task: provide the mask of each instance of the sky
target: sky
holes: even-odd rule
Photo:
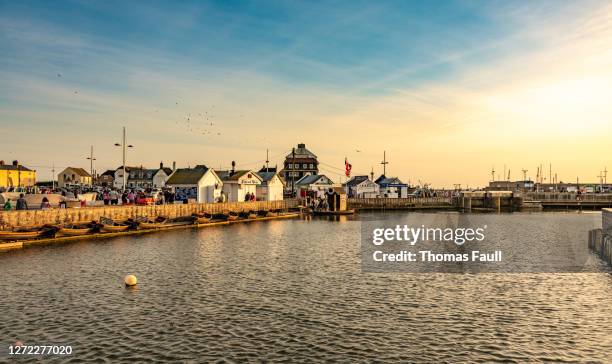
[[[387,174],[413,184],[429,184],[435,187],[485,187],[494,168],[495,179],[503,179],[504,169],[512,180],[522,179],[522,168],[533,179],[540,164],[564,181],[598,182],[602,169],[612,170],[612,4],[604,1],[220,1],[0,1],[0,160],[16,160],[38,171],[38,180],[50,180],[53,165],[57,174],[65,166],[89,168],[89,147],[93,145],[97,173],[121,166],[121,127],[126,126],[128,143],[127,164],[155,168],[161,163],[183,167],[205,164],[214,168],[228,168],[234,159],[239,169],[259,169],[269,153],[271,164],[281,166],[285,155],[300,142],[319,157],[321,171],[337,183],[347,180],[343,175],[345,157],[353,165],[353,174],[382,174],[383,151],[388,158]]]

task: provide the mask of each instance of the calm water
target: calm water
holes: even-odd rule
[[[344,361],[477,362],[584,361],[609,362],[612,349],[612,274],[601,264],[601,273],[479,274],[455,274],[361,273],[359,219],[382,215],[364,214],[353,219],[337,222],[322,220],[285,220],[159,233],[151,235],[26,249],[0,254],[0,323],[1,361],[7,361],[6,346],[17,339],[27,344],[60,344],[73,346],[73,356],[47,358],[57,361],[88,361],[127,362],[161,360],[204,362],[220,360],[235,362],[250,359],[295,361],[340,360]],[[533,220],[542,214],[507,214],[499,215],[472,215],[473,224],[482,218],[533,239],[518,239],[511,232],[504,237],[520,244],[538,244],[540,230],[534,231]],[[600,214],[546,214],[552,225],[570,217],[590,228],[601,220]],[[121,278],[131,272],[139,277],[138,289],[124,289]],[[393,214],[397,217],[431,221],[432,214]],[[447,218],[445,214],[436,214],[434,218]]]

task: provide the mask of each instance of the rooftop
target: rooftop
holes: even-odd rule
[[[325,178],[331,185],[332,181],[329,178],[324,175],[307,175],[299,179],[296,183],[296,185],[309,185],[315,183],[321,179]]]
[[[67,167],[67,169],[71,169],[73,171],[78,175],[82,177],[91,177],[90,173],[88,173],[85,169],[76,167]]]
[[[198,183],[202,177],[208,170],[208,168],[185,168],[181,169],[177,169],[169,178],[166,183],[168,185],[194,185]]]
[[[312,158],[316,159],[317,157],[316,155],[307,149],[304,143],[297,144],[297,148],[295,148],[295,158]],[[293,153],[291,152],[285,157],[288,158],[293,158]]]

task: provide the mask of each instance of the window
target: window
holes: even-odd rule
[[[288,164],[287,167],[288,169],[292,169],[293,164],[292,166],[292,164]]]
[[[310,163],[309,166],[310,169],[314,169],[314,164],[312,163]]]
[[[309,167],[308,166],[305,162],[302,166],[304,170],[305,169]]]
[[[299,169],[299,164],[297,163],[295,164],[294,165],[294,169]]]

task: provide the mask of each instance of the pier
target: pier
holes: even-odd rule
[[[602,210],[602,229],[596,229],[589,231],[588,242],[589,249],[601,257],[603,260],[612,265],[612,209],[606,209],[608,208]]]
[[[543,208],[558,209],[572,208],[579,209],[591,209],[612,208],[612,194],[607,193],[587,194],[566,193],[544,192],[527,192],[523,194],[523,200],[539,201]]]
[[[422,198],[412,197],[407,198],[348,198],[348,208],[358,210],[411,210],[434,209],[439,209],[443,210],[456,208],[453,204],[452,198],[448,197],[426,197]]]

